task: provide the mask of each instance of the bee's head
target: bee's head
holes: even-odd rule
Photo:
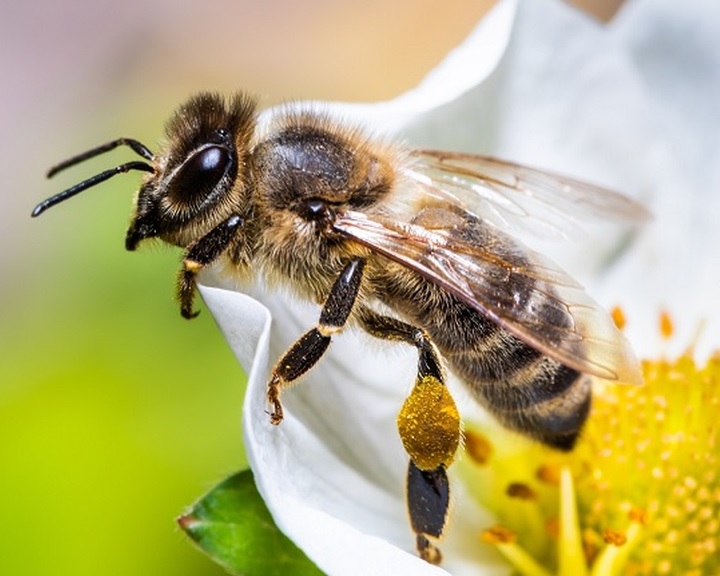
[[[121,138],[67,160],[49,171],[49,177],[69,167],[122,145],[127,145],[147,161],[132,161],[101,173],[39,204],[32,213],[37,216],[50,207],[118,174],[133,170],[148,172],[138,192],[134,216],[126,235],[126,248],[133,251],[141,240],[157,237],[175,245],[184,246],[206,234],[214,227],[234,213],[243,215],[250,206],[247,167],[255,126],[256,104],[242,93],[226,102],[220,95],[203,93],[192,98],[177,110],[166,126],[166,145],[156,155],[135,139]]]

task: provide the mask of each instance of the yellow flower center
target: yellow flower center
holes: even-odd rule
[[[488,528],[481,540],[496,547],[522,575],[596,576],[661,574],[720,575],[720,470],[718,466],[718,442],[720,438],[720,356],[712,357],[701,367],[688,354],[676,360],[644,361],[645,386],[598,385],[591,414],[576,449],[569,455],[557,454],[489,424],[466,426],[466,456],[458,467],[476,497],[497,516],[498,526]],[[673,333],[669,316],[662,319],[661,330],[667,338]]]

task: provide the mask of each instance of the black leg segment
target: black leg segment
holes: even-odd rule
[[[442,537],[448,513],[449,503],[449,486],[446,469],[453,459],[460,443],[461,433],[460,417],[452,397],[444,384],[444,377],[439,355],[426,333],[421,329],[394,318],[378,314],[364,307],[358,314],[364,329],[373,336],[392,341],[400,341],[415,346],[418,351],[418,371],[416,383],[398,415],[398,431],[406,451],[410,456],[407,479],[407,502],[412,528],[416,535],[416,547],[419,555],[428,562],[438,564],[442,557],[440,550],[429,539]]]
[[[436,378],[439,382],[444,382],[444,378],[439,357],[433,345],[424,331],[397,319],[376,313],[364,307],[360,312],[359,317],[363,327],[368,333],[378,338],[395,341],[401,341],[416,347],[419,353],[418,366],[418,377],[422,378],[428,376]]]
[[[344,327],[351,313],[360,289],[365,261],[357,257],[347,264],[333,285],[321,312],[318,325],[299,338],[275,365],[268,386],[267,393],[268,401],[273,407],[270,417],[273,424],[278,425],[283,420],[283,412],[280,396],[282,390],[313,367],[326,351],[331,341],[331,335]]]
[[[342,328],[346,322],[350,314],[358,293],[364,267],[364,260],[354,259],[348,263],[336,281],[322,309],[319,321],[320,326],[327,329],[336,328]]]
[[[331,336],[323,335],[317,328],[313,328],[296,341],[293,345],[277,363],[273,371],[267,390],[268,401],[274,406],[271,415],[271,422],[276,425],[283,420],[283,411],[280,396],[281,389],[291,383],[313,367],[326,351],[331,341]]]
[[[227,249],[237,230],[244,223],[239,215],[233,215],[214,228],[207,234],[191,244],[186,248],[183,259],[182,267],[178,275],[176,292],[181,308],[181,315],[185,318],[190,319],[197,316],[198,312],[193,311],[193,302],[196,288],[195,279],[200,270],[214,261]]]
[[[433,470],[420,470],[411,459],[408,466],[407,484],[407,495],[408,509],[412,528],[416,535],[417,550],[422,559],[437,565],[441,560],[441,553],[430,541],[427,537],[439,538],[443,532],[449,507],[449,484],[447,474],[443,465]]]

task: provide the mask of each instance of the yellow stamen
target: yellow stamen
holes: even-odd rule
[[[659,323],[660,333],[665,339],[669,339],[673,335],[674,331],[674,325],[672,319],[670,315],[667,311],[663,310],[660,314]]]
[[[481,541],[488,544],[504,544],[516,542],[516,534],[504,527],[499,525],[498,525],[486,530],[481,533]]]
[[[537,493],[528,485],[524,483],[518,482],[514,482],[509,484],[506,490],[506,494],[512,498],[517,498],[523,500],[537,500]]]
[[[618,329],[622,330],[626,324],[626,318],[625,314],[623,310],[620,306],[616,306],[611,310],[611,315],[614,322]]]
[[[627,535],[620,531],[609,529],[603,530],[603,539],[607,544],[611,544],[615,546],[620,546],[624,545],[627,541]]]
[[[480,465],[486,465],[492,456],[492,446],[485,436],[475,431],[469,431],[465,434],[464,445],[466,454],[476,463]]]
[[[560,485],[561,470],[559,467],[547,464],[543,464],[536,470],[536,476],[540,481],[550,485],[556,486]]]
[[[479,490],[473,491],[513,535],[512,542],[493,542],[519,573],[527,573],[517,565],[528,558],[557,576],[642,576],[654,574],[720,575],[720,368],[720,352],[710,357],[704,366],[699,366],[688,353],[675,360],[663,359],[643,362],[644,387],[598,385],[595,391],[592,412],[573,453],[560,455],[484,425],[482,439],[493,438],[492,457],[480,468],[472,457],[459,462]],[[669,315],[665,312],[659,319],[661,334],[667,339],[675,331]]]
[[[572,476],[569,468],[563,468],[560,477],[560,491],[561,495],[560,506],[560,539],[561,543],[558,560],[559,576],[583,576],[587,574],[587,570],[580,533],[575,494]]]
[[[515,543],[515,534],[509,530],[500,526],[496,526],[481,533],[481,540],[488,544],[493,544],[496,548],[522,576],[553,576],[547,571],[526,552]]]
[[[612,542],[602,550],[596,559],[592,567],[591,576],[611,576],[616,574],[620,574],[621,567],[625,564],[630,553],[637,542],[641,531],[641,524],[634,521],[623,535],[622,544]]]

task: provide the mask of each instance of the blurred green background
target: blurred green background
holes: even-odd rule
[[[244,377],[206,310],[193,323],[181,319],[171,296],[179,252],[159,246],[145,246],[137,253],[124,252],[123,243],[138,175],[123,175],[31,221],[29,214],[35,203],[86,177],[133,157],[128,151],[117,151],[46,182],[43,175],[49,166],[77,152],[119,136],[134,136],[154,148],[170,111],[188,95],[202,89],[249,89],[269,105],[283,98],[370,100],[388,98],[410,87],[473,27],[490,2],[438,3],[433,0],[339,2],[330,0],[253,2],[212,0],[206,3],[87,0],[4,2],[0,6],[0,70],[2,74],[0,232],[0,295],[3,306],[0,341],[0,575],[211,575],[223,572],[195,550],[173,522],[186,506],[227,475],[246,466],[239,427]]]

